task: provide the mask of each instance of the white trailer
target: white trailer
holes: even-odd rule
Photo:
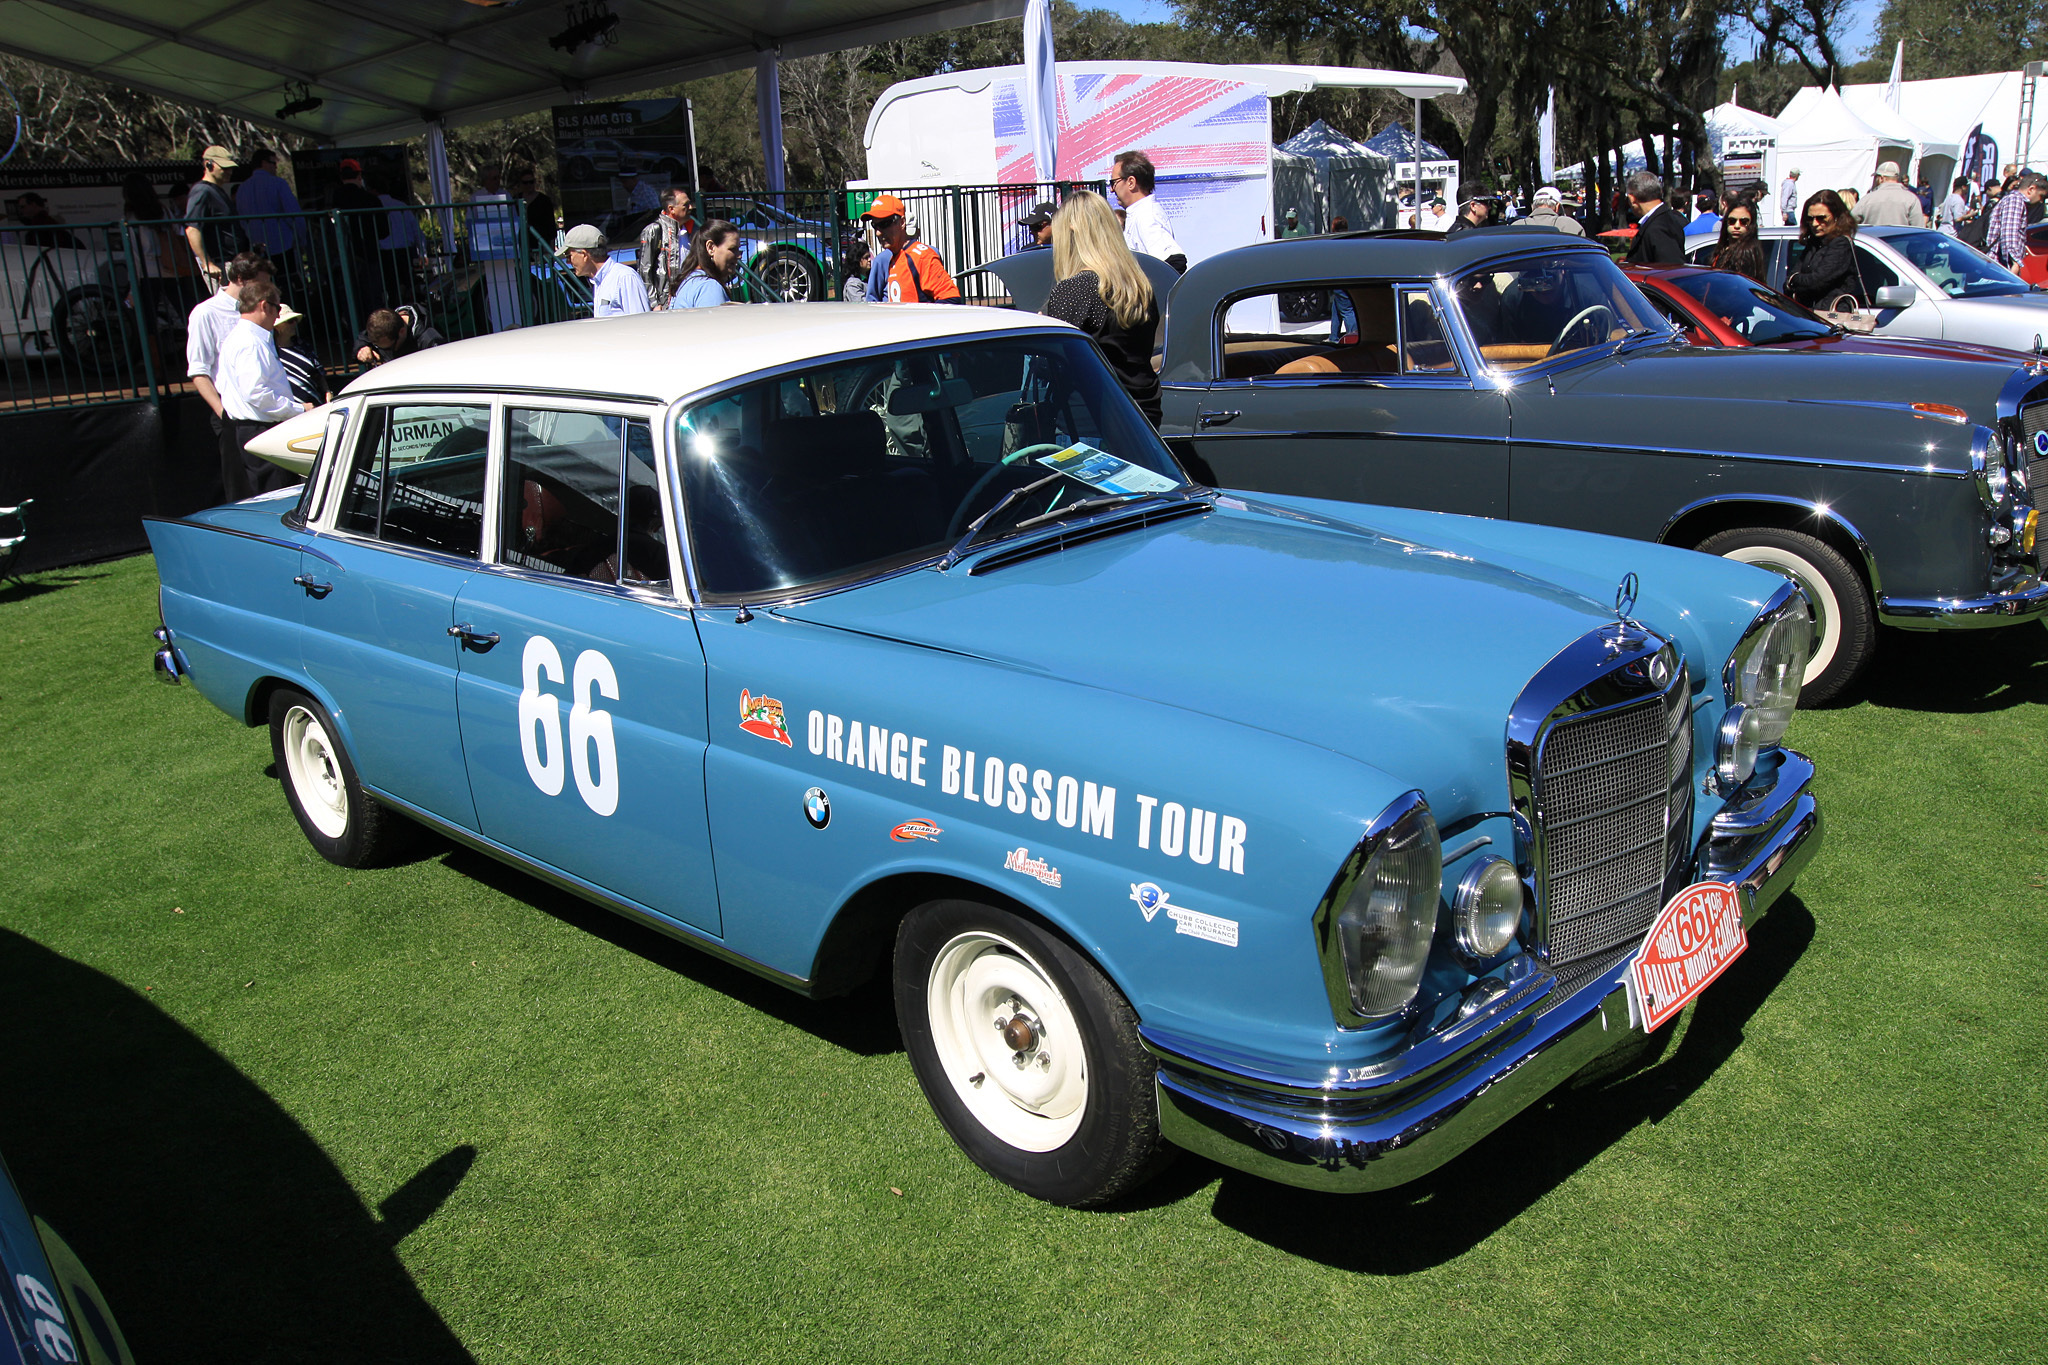
[[[1144,150],[1158,170],[1156,193],[1190,262],[1276,235],[1272,100],[1320,88],[1395,89],[1416,102],[1465,89],[1462,78],[1361,68],[1276,65],[1213,65],[1161,62],[1059,62],[1056,167],[1039,168],[1024,122],[1025,67],[958,70],[890,86],[875,103],[865,130],[869,178],[849,183],[848,190],[897,192],[920,216],[923,239],[956,256],[947,262],[956,269],[993,259],[1020,245],[1012,220],[1059,182],[1106,180],[1115,154],[1128,149]],[[963,187],[1002,187],[1005,212],[976,212],[973,222],[962,221]]]

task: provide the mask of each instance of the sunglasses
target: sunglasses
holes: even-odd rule
[[[1747,216],[1731,216],[1727,220],[1731,226],[1746,226],[1754,223],[1754,218]]]

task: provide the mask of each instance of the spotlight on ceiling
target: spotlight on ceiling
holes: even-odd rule
[[[616,42],[619,17],[610,11],[605,0],[583,0],[564,8],[569,22],[566,28],[548,40],[550,47],[573,55],[595,46],[609,46]]]
[[[312,112],[322,107],[325,100],[311,95],[308,87],[301,83],[296,85],[288,84],[285,91],[288,97],[287,103],[276,111],[276,117],[280,120],[288,120],[298,115]]]

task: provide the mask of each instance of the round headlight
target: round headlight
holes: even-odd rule
[[[1990,499],[1994,505],[2004,503],[2011,493],[2011,481],[2007,467],[2003,463],[1993,462],[1987,466],[1984,474],[1985,486]]]
[[[1413,998],[1420,984],[1433,933],[1441,890],[1441,848],[1435,822],[1425,806],[1413,807],[1385,832],[1354,884],[1336,920],[1336,933],[1353,1011],[1361,1017],[1378,1018],[1398,1013]]]
[[[1497,956],[1513,944],[1524,906],[1523,884],[1513,864],[1505,858],[1494,856],[1477,861],[1464,875],[1457,890],[1454,911],[1455,936],[1460,949],[1472,960],[1485,960]]]
[[[1745,638],[1738,647],[1729,676],[1729,701],[1746,710],[1748,736],[1760,750],[1781,742],[1796,708],[1812,644],[1813,626],[1811,612],[1804,597],[1795,595]]]
[[[1738,703],[1729,707],[1718,730],[1715,757],[1715,775],[1723,794],[1731,793],[1745,782],[1753,772],[1763,746],[1756,739],[1756,728],[1750,709]]]

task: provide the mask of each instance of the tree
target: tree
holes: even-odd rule
[[[1905,43],[1905,75],[1914,80],[2013,70],[2028,60],[2048,57],[2048,10],[2037,0],[1887,0],[1878,17],[1871,57],[1888,57],[1900,40]]]

